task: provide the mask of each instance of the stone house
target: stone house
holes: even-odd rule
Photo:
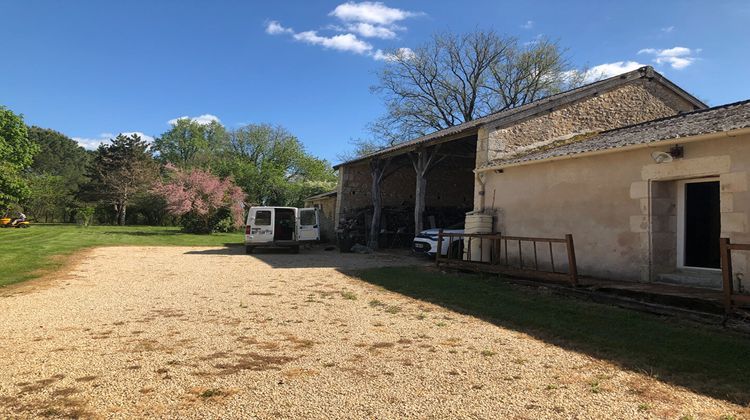
[[[648,282],[657,281],[716,288],[721,288],[719,238],[729,238],[732,242],[749,243],[748,216],[750,209],[747,174],[750,169],[750,100],[655,120],[582,136],[539,144],[537,148],[496,155],[477,168],[478,177],[483,179],[483,190],[497,197],[495,203],[482,209],[495,216],[497,230],[516,235],[558,236],[567,233],[575,235],[579,272],[596,277]],[[742,252],[733,256],[735,288],[740,288],[747,264]]]

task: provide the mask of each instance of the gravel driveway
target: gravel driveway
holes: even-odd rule
[[[398,417],[477,418],[682,418],[718,418],[723,415],[748,415],[739,407],[660,382],[648,376],[624,370],[606,362],[556,347],[522,333],[376,288],[342,273],[351,269],[412,263],[410,259],[379,255],[346,255],[319,250],[303,251],[300,255],[278,254],[243,255],[240,250],[167,247],[112,247],[85,252],[67,275],[0,290],[0,417],[89,417],[304,418],[394,418]]]

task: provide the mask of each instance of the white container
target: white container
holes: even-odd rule
[[[470,234],[487,234],[492,233],[493,223],[493,216],[489,214],[477,213],[467,213],[465,221],[465,233]],[[471,261],[490,261],[491,240],[472,238],[471,243]],[[464,239],[465,245],[464,260],[468,260],[468,238]]]
[[[465,233],[492,233],[493,216],[489,214],[474,214],[470,213],[466,215],[465,224]]]

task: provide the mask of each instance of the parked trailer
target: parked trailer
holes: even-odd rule
[[[320,239],[319,216],[317,209],[313,208],[279,207],[250,207],[247,217],[245,233],[245,239],[246,253],[250,254],[257,248],[288,248],[295,253],[299,253],[299,248],[302,243],[318,241]]]

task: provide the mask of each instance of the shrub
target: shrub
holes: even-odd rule
[[[95,207],[91,206],[84,206],[76,209],[76,222],[81,225],[86,227],[91,224],[92,218],[95,212]]]

